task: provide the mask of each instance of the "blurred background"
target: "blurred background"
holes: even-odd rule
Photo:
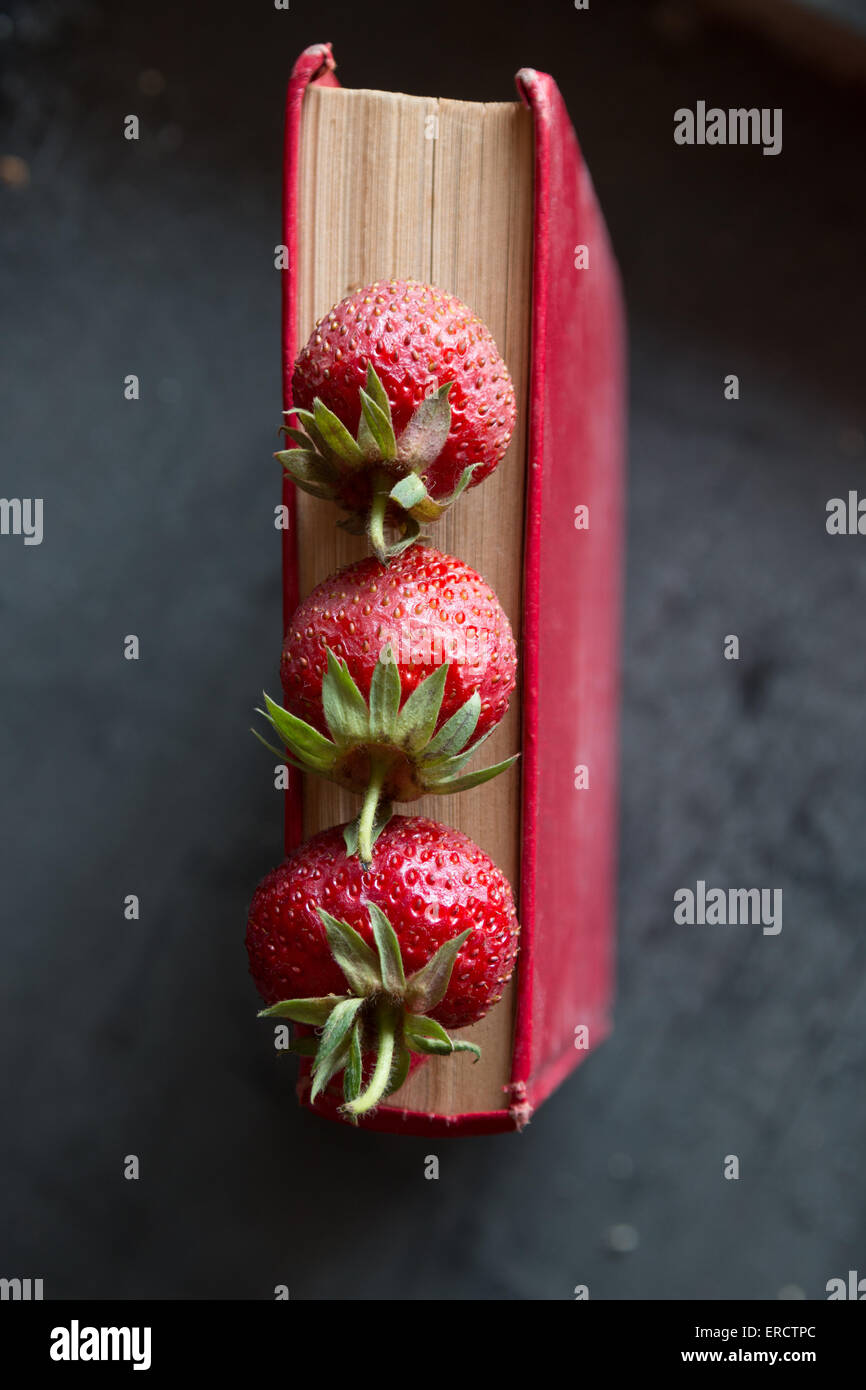
[[[0,492],[46,499],[42,546],[0,537],[2,1000],[0,1011],[0,1276],[44,1278],[46,1298],[270,1299],[278,1282],[299,1299],[570,1299],[579,1283],[600,1299],[824,1298],[827,1279],[866,1269],[864,1065],[866,1061],[864,638],[866,539],[826,534],[826,501],[866,487],[863,394],[863,8],[850,1],[808,11],[781,4],[596,3],[441,0],[438,6],[238,3],[0,1]],[[509,100],[521,65],[554,73],[578,130],[623,270],[631,333],[631,436],[622,748],[619,985],[613,1035],[516,1136],[436,1142],[351,1132],[295,1108],[292,1062],[276,1065],[247,972],[242,933],[253,884],[281,855],[280,802],[247,728],[258,690],[276,683],[281,611],[271,455],[280,408],[278,243],[284,85],[299,50],[331,39],[344,84],[478,100]],[[673,891],[696,882],[783,888],[783,933],[673,925]],[[672,112],[696,104],[783,108],[783,150],[676,147]],[[140,661],[121,659],[125,634],[140,635]],[[122,399],[126,374],[141,376],[141,401]],[[137,144],[121,138],[128,112],[142,121]],[[726,634],[740,636],[740,661],[722,659]],[[141,1180],[124,1181],[123,1158],[139,1155]],[[423,1179],[427,1153],[440,1155],[440,1181]],[[128,893],[141,896],[140,921],[123,918]],[[739,1181],[721,1176],[728,1154],[740,1157]],[[740,376],[740,400],[723,399],[729,373]]]

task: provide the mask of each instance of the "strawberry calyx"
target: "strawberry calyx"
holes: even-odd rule
[[[296,407],[286,414],[294,414],[302,429],[284,424],[281,429],[293,443],[292,448],[274,454],[297,487],[321,500],[332,500],[356,513],[340,525],[351,531],[366,531],[377,558],[384,564],[416,541],[423,523],[437,521],[469,485],[476,465],[465,468],[454,490],[447,498],[431,496],[422,476],[442,451],[451,429],[451,411],[448,398],[453,382],[446,382],[420,402],[400,436],[395,434],[391,405],[381,381],[371,363],[367,363],[366,388],[359,388],[361,414],[355,438],[338,417],[316,396],[312,411]],[[360,500],[354,508],[345,499],[355,496]]]
[[[365,901],[376,947],[375,952],[354,928],[317,907],[333,958],[346,978],[348,993],[280,1001],[258,1013],[261,1018],[283,1018],[322,1030],[318,1039],[304,1038],[293,1043],[291,1050],[313,1057],[310,1101],[314,1101],[337,1072],[343,1070],[343,1113],[355,1120],[401,1087],[409,1072],[411,1052],[432,1057],[468,1051],[480,1058],[480,1049],[474,1043],[452,1039],[441,1025],[427,1015],[446,995],[458,953],[471,932],[470,927],[442,945],[424,966],[406,979],[398,937],[384,912],[370,900]],[[373,1056],[373,1065],[365,1085],[365,1058]]]
[[[327,667],[322,683],[322,706],[330,738],[264,695],[265,709],[256,711],[267,720],[285,745],[287,754],[266,741],[255,729],[251,730],[266,747],[298,770],[324,777],[364,796],[361,811],[343,832],[349,856],[358,855],[365,870],[371,863],[373,845],[392,814],[391,802],[413,800],[425,794],[453,794],[484,783],[512,765],[519,754],[488,767],[464,775],[463,768],[492,730],[471,742],[482,709],[477,689],[436,732],[450,664],[442,663],[403,700],[400,673],[390,645],[386,645],[375,664],[368,701],[356,685],[345,660],[326,647]]]

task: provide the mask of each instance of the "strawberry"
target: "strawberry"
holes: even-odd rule
[[[345,1110],[350,1117],[362,1114],[404,1083],[412,1054],[439,1056],[465,1050],[481,1055],[475,1044],[451,1040],[445,1028],[463,1028],[479,1020],[498,1001],[514,967],[519,929],[509,883],[491,861],[464,833],[425,818],[396,816],[380,835],[369,871],[346,852],[341,826],[316,834],[260,882],[251,904],[246,939],[252,977],[267,1007],[260,1016],[287,1019],[323,1030],[317,1043],[306,1037],[292,1046],[295,1051],[314,1054],[311,1100],[343,1069]]]
[[[374,839],[388,819],[391,801],[411,801],[427,793],[455,793],[489,780],[514,762],[514,758],[463,776],[463,767],[504,714],[515,683],[516,655],[510,624],[493,591],[465,562],[418,544],[400,554],[387,566],[371,556],[342,570],[321,583],[296,610],[285,636],[281,672],[286,708],[281,708],[266,695],[264,714],[287,747],[290,764],[336,782],[364,796],[363,807],[347,833],[347,847],[369,865]]]
[[[332,499],[350,514],[346,529],[368,532],[375,553],[383,562],[413,542],[424,522],[435,521],[466,487],[476,486],[495,469],[503,457],[514,427],[516,412],[513,384],[489,331],[460,300],[432,286],[392,278],[358,289],[331,309],[318,323],[295,363],[292,381],[294,413],[301,428],[283,427],[296,447],[276,454],[297,485],[319,497]],[[398,527],[399,538],[388,543],[384,526]]]

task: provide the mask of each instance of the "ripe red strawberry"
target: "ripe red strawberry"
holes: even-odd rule
[[[421,545],[407,549],[386,567],[372,556],[342,570],[321,583],[296,610],[285,636],[281,673],[286,710],[266,697],[266,715],[288,748],[293,765],[328,778],[366,797],[347,844],[369,864],[372,843],[390,813],[389,802],[414,800],[426,793],[454,793],[488,780],[514,760],[461,776],[467,761],[503,716],[515,684],[516,654],[510,623],[489,585],[464,562]]]
[[[374,550],[383,561],[415,538],[421,523],[436,520],[467,486],[476,486],[495,469],[503,457],[514,427],[516,412],[513,384],[489,331],[460,300],[430,285],[394,279],[360,288],[331,309],[318,323],[295,364],[291,388],[300,429],[286,429],[297,447],[277,455],[297,484],[315,495],[328,498],[368,524]],[[389,546],[383,530],[385,522],[400,527],[401,539]]]
[[[444,1028],[462,1028],[479,1020],[498,1001],[513,970],[519,930],[510,887],[492,861],[464,833],[422,817],[394,817],[376,842],[372,866],[368,871],[346,853],[341,826],[315,835],[261,881],[252,900],[246,938],[252,977],[267,1007],[263,1014],[323,1028],[313,1070],[313,1100],[337,1071],[345,1068],[344,1093],[348,1114],[361,1114],[404,1082],[411,1052],[439,1056],[477,1047],[450,1040]],[[367,1087],[360,1093],[366,1053],[377,1057]]]
[[[345,660],[364,697],[369,698],[372,675],[384,646],[392,644],[404,698],[443,662],[450,662],[438,723],[444,723],[477,689],[482,701],[475,736],[487,733],[502,718],[515,685],[516,651],[510,623],[490,585],[464,561],[420,544],[410,548],[386,567],[371,556],[340,570],[319,584],[294,613],[284,638],[281,677],[287,708],[323,732],[328,732],[320,698],[326,647]]]

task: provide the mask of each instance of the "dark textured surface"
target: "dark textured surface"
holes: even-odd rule
[[[864,539],[827,537],[825,501],[864,484],[862,376],[862,180],[854,177],[862,100],[732,34],[684,26],[669,7],[440,5],[436,29],[448,49],[420,41],[426,10],[405,11],[392,42],[359,7],[202,4],[8,4],[18,33],[0,20],[0,152],[27,162],[27,186],[0,185],[0,437],[3,495],[45,497],[44,544],[0,536],[3,955],[0,1275],[44,1277],[46,1297],[267,1298],[284,1282],[295,1298],[568,1299],[579,1282],[596,1298],[772,1298],[792,1284],[811,1298],[866,1258],[863,1170],[866,989],[863,690]],[[277,272],[282,101],[287,69],[300,47],[330,37],[347,84],[506,100],[516,68],[533,64],[557,75],[580,133],[623,265],[632,329],[630,529],[623,742],[620,984],[615,1035],[539,1113],[523,1136],[435,1143],[352,1133],[300,1112],[255,1013],[241,939],[251,887],[279,855],[280,805],[245,727],[258,689],[275,682],[280,619],[271,450],[279,402]],[[671,112],[696,101],[784,107],[784,152],[675,147]],[[671,894],[694,881],[784,889],[784,930],[674,926]],[[138,80],[150,68],[164,75],[164,92],[146,96]],[[123,376],[141,375],[142,400],[123,401]],[[140,143],[121,138],[126,113],[141,115]],[[741,637],[740,663],[722,660],[724,634]],[[740,402],[722,399],[725,373],[740,374]],[[125,922],[121,901],[140,893],[142,920]],[[440,1154],[440,1182],[424,1181],[424,1154]],[[121,659],[125,634],[140,635],[141,660]],[[724,1155],[740,1155],[740,1181],[722,1179]],[[121,1177],[126,1153],[142,1160],[137,1184]]]

